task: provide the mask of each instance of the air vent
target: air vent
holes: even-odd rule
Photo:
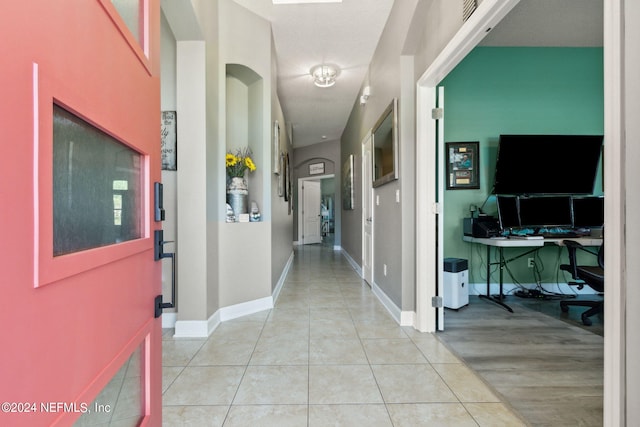
[[[477,0],[463,0],[463,22],[466,22],[473,13],[477,8]]]

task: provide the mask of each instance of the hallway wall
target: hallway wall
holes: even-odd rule
[[[415,171],[418,166],[415,162],[415,96],[417,80],[462,25],[462,3],[443,0],[432,0],[426,1],[409,0],[400,2],[395,2],[370,66],[369,74],[362,86],[370,86],[372,95],[364,107],[356,100],[342,138],[341,158],[343,163],[349,154],[355,155],[355,210],[342,212],[343,235],[342,246],[352,259],[361,263],[362,251],[361,142],[394,97],[399,99],[399,151],[400,158],[399,179],[374,189],[374,200],[379,197],[379,205],[374,207],[374,285],[395,305],[391,309],[408,315],[405,321],[411,324],[411,317],[415,309],[415,264],[422,261],[415,259]],[[383,272],[383,267],[387,264],[387,276]]]
[[[174,185],[171,175],[167,176],[166,199],[177,198],[177,233],[180,237],[178,261],[178,323],[176,333],[207,335],[225,308],[249,302],[252,310],[265,308],[292,255],[292,217],[287,210],[287,204],[277,194],[277,181],[273,175],[271,161],[273,120],[281,122],[281,150],[288,151],[290,144],[284,117],[277,96],[277,69],[270,23],[230,0],[198,2],[184,1],[164,5],[168,27],[181,29],[173,41],[168,33],[164,39],[169,57],[175,56],[175,70],[169,58],[165,64],[162,84],[165,91],[163,108],[178,110],[178,170]],[[250,146],[257,169],[249,178],[251,200],[256,197],[263,221],[247,224],[226,224],[225,184],[226,176],[224,161],[226,152],[239,146]],[[246,97],[231,105],[243,105],[248,115],[235,114],[229,121],[227,98]],[[243,126],[247,127],[247,132],[227,132],[227,127],[236,131]],[[253,269],[238,274],[249,263]],[[248,90],[243,90],[244,85],[252,85]]]

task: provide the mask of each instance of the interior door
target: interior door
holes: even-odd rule
[[[373,180],[372,165],[372,146],[371,133],[368,133],[363,142],[362,149],[362,204],[363,243],[362,252],[363,256],[362,263],[363,275],[366,282],[371,286],[373,282],[373,207],[373,188],[372,184]]]
[[[321,233],[321,185],[319,181],[303,181],[303,244],[313,244],[320,243],[322,238]]]
[[[437,184],[436,200],[438,208],[437,211],[437,254],[436,258],[437,262],[437,295],[444,299],[444,239],[443,235],[444,225],[444,187],[446,178],[444,172],[441,172],[438,177]],[[445,171],[445,158],[446,154],[445,149],[444,126],[444,114],[441,114],[437,120],[436,130],[437,132],[437,156],[438,166],[437,170]],[[436,310],[436,328],[441,331],[444,330],[444,308],[439,306]],[[439,110],[444,111],[444,87],[440,86],[438,89],[436,105]]]
[[[70,425],[83,416],[87,425],[161,425],[161,319],[154,317],[154,297],[161,293],[161,263],[154,261],[153,230],[160,227],[153,219],[153,183],[160,180],[159,26],[160,12],[158,0],[110,1],[32,0],[7,3],[0,18],[2,65],[0,116],[3,154],[0,158],[1,220],[3,247],[0,265],[3,275],[0,320],[4,327],[5,350],[0,353],[0,401],[5,402],[0,413],[0,425],[23,426]]]

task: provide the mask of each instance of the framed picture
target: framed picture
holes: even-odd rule
[[[273,145],[272,149],[273,159],[273,170],[274,174],[279,175],[281,171],[280,146],[279,142],[280,134],[279,122],[277,120],[274,122],[273,135]]]
[[[343,180],[342,184],[343,206],[344,210],[354,210],[354,198],[353,177],[354,159],[354,155],[350,154],[343,167]]]
[[[278,186],[278,193],[279,197],[283,197],[284,195],[286,182],[285,184],[285,153],[280,151],[279,156],[279,163]]]
[[[177,159],[176,112],[174,111],[163,111],[161,115],[161,170],[177,171]]]
[[[479,141],[474,142],[450,142],[446,143],[446,189],[480,189],[479,174]]]
[[[325,173],[325,164],[324,162],[320,162],[318,163],[314,163],[309,165],[309,175],[320,175]]]
[[[291,214],[291,195],[292,197],[291,190],[291,165],[289,162],[289,153],[286,154],[284,163],[287,170],[284,176],[284,200],[288,202],[287,211],[290,216]]]

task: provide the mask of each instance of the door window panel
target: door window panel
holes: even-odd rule
[[[138,0],[110,0],[124,22],[138,43],[142,46],[142,35],[140,29],[141,14],[140,1]]]
[[[144,358],[144,344],[141,344],[119,370],[93,402],[87,405],[83,414],[74,425],[75,427],[96,426],[104,427],[108,426],[129,427],[138,426],[144,415],[144,378],[143,374]]]
[[[138,153],[60,106],[54,105],[53,118],[53,255],[57,256],[140,238],[142,233],[141,195],[142,156]]]

